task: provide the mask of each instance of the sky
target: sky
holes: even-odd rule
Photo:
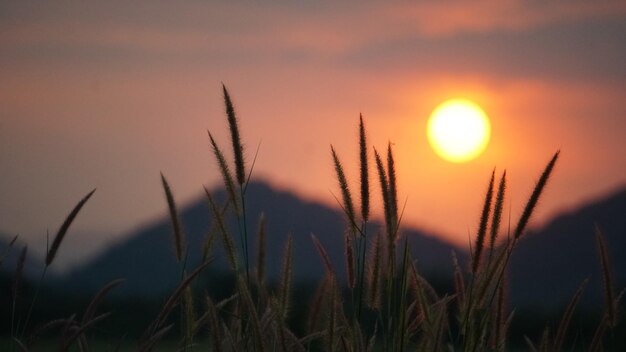
[[[60,253],[62,267],[72,265],[167,213],[159,173],[166,175],[180,206],[199,197],[203,186],[216,187],[220,176],[209,149],[207,130],[227,149],[229,141],[220,84],[228,87],[239,118],[248,163],[259,148],[254,175],[280,188],[335,207],[338,192],[330,151],[331,143],[343,161],[350,184],[358,189],[358,117],[363,113],[370,143],[381,151],[392,142],[397,167],[399,200],[406,201],[403,224],[429,230],[464,248],[475,231],[491,170],[507,170],[509,191],[506,210],[514,223],[544,166],[558,149],[562,155],[535,215],[535,227],[557,214],[626,186],[626,6],[623,1],[506,1],[341,2],[265,1],[220,2],[214,1],[0,2],[0,232],[19,236],[43,254],[47,230],[53,235],[76,202],[93,188],[98,190],[75,221]],[[484,154],[469,163],[453,164],[438,157],[426,141],[427,117],[438,104],[450,98],[469,98],[484,108],[492,123],[492,138]],[[380,196],[372,200],[380,210]]]

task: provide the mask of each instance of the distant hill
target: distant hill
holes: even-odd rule
[[[543,227],[525,234],[515,251],[510,263],[509,288],[511,305],[519,310],[532,308],[544,311],[562,309],[585,277],[591,277],[582,303],[592,309],[602,303],[602,281],[594,230],[596,223],[606,235],[617,291],[626,287],[626,196],[626,188],[607,196],[556,216]],[[342,213],[319,203],[304,200],[289,192],[278,190],[261,181],[249,185],[247,197],[248,223],[252,262],[256,252],[256,231],[259,214],[265,213],[268,237],[267,245],[268,277],[277,279],[287,235],[291,233],[294,239],[294,277],[301,281],[317,279],[323,274],[323,266],[310,238],[313,232],[327,249],[332,262],[341,276],[345,273],[343,247],[344,218]],[[180,280],[180,273],[174,255],[170,221],[163,201],[164,214],[162,218],[130,234],[89,262],[66,275],[62,280],[55,280],[54,273],[49,273],[46,282],[61,282],[60,288],[78,291],[94,291],[110,280],[123,277],[128,280],[115,292],[140,295],[163,294]],[[468,262],[466,252],[421,231],[406,228],[403,232],[410,238],[412,254],[418,261],[421,272],[432,280],[449,280],[452,272],[450,252],[455,249],[461,262]],[[201,244],[205,237],[212,217],[205,198],[201,196],[197,200],[179,208],[183,225],[188,239],[190,268],[200,261]],[[18,241],[8,253],[0,270],[0,276],[10,277],[15,269],[15,263],[23,244]],[[27,278],[38,278],[43,267],[43,257],[29,250],[25,271]],[[215,273],[226,272],[227,266],[219,238],[215,243],[214,261],[209,268]],[[0,235],[0,253],[4,253],[10,237]],[[225,192],[216,189],[216,199],[223,201]],[[379,224],[373,223],[369,233],[374,233]],[[233,233],[237,238],[237,226],[231,222]]]
[[[311,240],[310,233],[315,234],[326,248],[330,258],[341,276],[344,272],[344,253],[343,236],[345,223],[343,213],[319,203],[304,200],[289,192],[281,191],[261,182],[254,182],[249,185],[246,196],[246,205],[252,262],[256,252],[256,230],[260,213],[264,213],[267,225],[267,272],[270,279],[278,277],[286,238],[290,232],[294,240],[294,276],[296,281],[319,279],[323,274],[323,266]],[[160,220],[125,237],[124,241],[114,245],[97,257],[68,275],[63,285],[75,289],[94,290],[113,278],[123,277],[128,279],[118,292],[146,295],[162,293],[175,285],[180,279],[180,272],[174,256],[172,233],[169,217],[165,216]],[[426,276],[435,277],[446,276],[444,280],[452,278],[451,251],[456,250],[461,260],[467,257],[464,252],[445,242],[418,230],[408,229],[402,232],[409,237],[414,258],[418,259],[420,271]],[[189,246],[189,262],[192,267],[200,261],[201,245],[209,229],[211,215],[204,195],[190,204],[178,207]],[[215,260],[209,267],[215,271],[226,271],[227,266],[219,237],[215,244]],[[224,192],[220,189],[216,193],[218,200],[224,200]],[[236,224],[230,223],[234,236],[238,237]],[[377,224],[373,224],[370,233],[374,233]]]
[[[596,223],[604,234],[609,248],[612,267],[618,291],[626,287],[626,188],[607,197],[588,204],[578,209],[559,215],[540,230],[526,234],[513,255],[510,270],[510,283],[511,301],[514,306],[542,309],[557,309],[568,303],[576,289],[586,277],[592,277],[582,302],[595,305],[603,304],[601,293],[602,287],[602,277],[594,230]]]
[[[25,245],[20,239],[19,236],[11,248],[9,245],[14,236],[9,236],[0,234],[0,257],[2,257],[2,264],[0,264],[0,274],[7,276],[13,276],[15,272],[18,259],[22,250]],[[23,277],[28,280],[39,279],[44,267],[44,257],[31,248],[28,248],[23,270]],[[53,268],[49,268],[46,274],[47,278],[54,278],[56,275]]]

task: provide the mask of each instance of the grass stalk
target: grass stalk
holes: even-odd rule
[[[260,292],[265,285],[265,271],[266,249],[266,224],[265,217],[262,213],[259,220],[257,239],[257,256],[256,275]]]
[[[239,206],[239,202],[235,192],[235,182],[227,162],[224,155],[211,133],[207,131],[210,141],[212,150],[218,164],[224,185],[231,203],[233,204],[235,212],[239,217],[241,210]]]
[[[608,250],[604,236],[599,227],[596,224],[595,232],[598,250],[600,258],[604,288],[604,292],[606,308],[607,322],[608,326],[612,328],[616,326],[616,313],[614,295],[614,282],[610,267],[610,264]]]
[[[229,232],[222,214],[219,209],[209,191],[205,187],[204,189],[205,193],[214,217],[214,221],[216,221],[220,230],[223,245],[226,252],[229,263],[234,273],[238,273],[238,265],[237,256],[235,250],[235,246],[233,242],[232,237]]]
[[[97,189],[94,189],[90,192],[79,201],[67,217],[59,229],[56,235],[53,240],[52,244],[49,249],[46,256],[45,265],[47,266],[51,265],[62,242],[70,226],[73,222],[75,218],[85,204],[90,198],[94,193]]]
[[[177,209],[173,196],[171,189],[163,173],[161,173],[161,179],[166,198],[171,222],[173,231],[174,239],[175,251],[176,259],[180,264],[184,257],[185,237],[181,227]]]
[[[344,246],[345,250],[344,257],[346,261],[346,272],[347,286],[353,293],[355,286],[356,282],[355,273],[355,260],[353,244],[352,240],[352,236],[348,231],[344,235]],[[353,306],[355,302],[353,298]]]
[[[390,222],[394,226],[391,228],[392,236],[390,236],[390,240],[396,241],[399,235],[398,216],[397,187],[395,167],[395,163],[390,142],[389,141],[387,151],[387,161],[388,193],[388,197],[390,213]]]
[[[495,168],[491,176],[488,188],[486,194],[478,231],[476,238],[476,242],[474,250],[474,254],[472,258],[472,273],[476,274],[478,267],[480,264],[483,249],[484,245],[484,238],[487,230],[487,226],[490,215],[493,195],[494,178],[495,174]]]
[[[25,245],[20,252],[17,263],[12,288],[12,293],[11,316],[11,330],[10,334],[11,338],[15,338],[15,331],[20,328],[15,320],[15,316],[17,305],[18,295],[19,291],[22,281],[23,270],[27,255],[28,250],[28,246]]]
[[[157,334],[165,322],[166,319],[178,303],[185,290],[193,281],[211,262],[206,262],[200,265],[181,282],[168,299],[157,316],[149,326],[147,330],[144,333],[141,345],[145,345]]]
[[[336,153],[335,149],[331,145],[331,152],[333,160],[337,178],[340,188],[343,202],[342,202],[344,211],[348,219],[349,227],[350,231],[352,234],[356,233],[355,226],[356,220],[352,198],[347,182],[343,168],[343,167]]]
[[[537,182],[520,218],[514,232],[514,239],[517,240],[523,233],[534,209],[547,182],[552,172],[560,153],[558,150],[547,165],[542,174]]]
[[[576,308],[589,281],[587,277],[579,287],[572,298],[565,311],[562,319],[559,325],[552,349],[553,351],[558,352],[562,350],[563,345],[565,341],[565,337],[569,327],[573,314],[573,313]]]
[[[244,185],[240,185],[240,198],[242,209],[242,217],[239,221],[240,233],[240,239],[242,243],[244,255],[244,259],[246,279],[248,286],[250,283],[250,277],[249,270],[250,272],[249,253],[248,232],[247,227],[246,204],[244,192]]]
[[[235,162],[236,180],[242,186],[246,180],[245,166],[243,154],[243,147],[240,136],[238,122],[230,96],[224,84],[222,84],[223,93],[229,127]]]
[[[395,248],[394,243],[395,236],[393,216],[392,215],[391,202],[389,198],[389,185],[386,171],[381,158],[375,148],[374,153],[378,172],[383,202],[385,221],[387,232],[387,259],[388,257],[387,266],[387,278],[392,277],[395,267]]]
[[[382,259],[382,254],[383,250],[382,245],[382,240],[383,236],[380,232],[376,235],[374,247],[371,253],[371,257],[369,269],[370,272],[369,277],[369,285],[368,289],[369,297],[368,301],[370,309],[371,308],[377,311],[380,307],[380,287],[381,283],[380,282]]]
[[[288,237],[287,242],[285,247],[284,258],[283,266],[281,274],[280,295],[280,316],[283,321],[287,319],[290,306],[290,298],[292,281],[293,261],[293,239],[291,233]]]
[[[368,164],[367,141],[366,133],[362,115],[360,115],[359,126],[359,149],[360,171],[361,200],[361,214],[363,223],[367,223],[370,209],[369,203],[369,175]]]
[[[5,248],[3,252],[0,256],[0,267],[1,267],[6,257],[11,250],[17,239],[18,239],[19,235],[15,235],[8,244],[7,248]]]
[[[45,264],[37,284],[36,290],[28,310],[23,327],[23,332],[25,332],[28,326],[30,319],[44,280],[44,278],[48,268],[53,262],[60,247],[61,243],[74,220],[82,208],[94,193],[97,189],[93,189],[79,201],[65,219],[54,238],[52,244],[48,248],[45,260]],[[45,237],[48,241],[48,236]]]
[[[489,258],[491,258],[496,242],[500,226],[502,215],[504,201],[506,189],[506,169],[503,173],[499,183],[498,190],[495,202],[491,224],[490,229],[490,251]]]

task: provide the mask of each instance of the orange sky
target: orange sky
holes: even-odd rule
[[[558,148],[563,154],[535,217],[539,222],[558,212],[626,185],[626,63],[626,6],[619,2],[555,2],[547,4],[518,1],[423,1],[418,5],[365,2],[360,5],[257,3],[235,5],[218,3],[119,2],[30,5],[2,3],[0,14],[0,232],[20,234],[36,248],[44,249],[46,228],[54,232],[73,205],[94,186],[99,189],[76,222],[66,245],[82,250],[66,257],[71,262],[166,212],[158,172],[165,172],[180,204],[197,197],[203,185],[212,186],[220,179],[209,153],[206,129],[210,129],[225,146],[227,139],[220,83],[227,84],[238,112],[249,160],[259,141],[261,146],[256,173],[279,186],[333,205],[331,191],[337,193],[329,147],[332,142],[357,186],[357,121],[363,112],[371,142],[380,150],[391,140],[397,157],[400,199],[408,199],[404,223],[432,230],[461,245],[466,245],[468,231],[473,234],[492,167],[508,170],[510,190],[508,204],[515,220],[543,167]],[[492,122],[492,140],[483,156],[467,164],[452,164],[437,157],[427,144],[425,131],[428,115],[443,100],[458,97],[472,99],[484,108]]]

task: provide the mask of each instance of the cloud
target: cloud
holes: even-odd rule
[[[333,63],[350,54],[395,43],[426,42],[437,39],[446,39],[491,33],[534,31],[546,26],[602,19],[622,18],[626,16],[626,2],[530,2],[518,0],[484,1],[425,1],[400,4],[384,4],[377,2],[366,2],[356,6],[329,4],[300,4],[275,2],[263,4],[234,4],[215,2],[191,2],[173,4],[168,2],[140,2],[74,3],[66,6],[52,5],[31,6],[15,4],[6,5],[0,26],[0,47],[5,49],[0,58],[15,56],[36,60],[38,55],[47,60],[55,57],[64,61],[117,55],[119,60],[130,62],[138,57],[145,64],[155,60],[174,59],[206,61],[210,59],[238,64],[253,57],[256,62],[309,60]]]
[[[617,1],[594,2],[584,1],[555,1],[535,2],[519,0],[490,1],[492,0],[464,1],[452,0],[454,1],[434,1],[414,2],[410,4],[392,5],[384,9],[385,16],[402,25],[413,24],[413,28],[423,36],[432,37],[442,37],[475,32],[483,33],[493,31],[518,31],[533,30],[539,27],[559,23],[567,23],[605,18],[617,18],[626,16],[626,3]]]

